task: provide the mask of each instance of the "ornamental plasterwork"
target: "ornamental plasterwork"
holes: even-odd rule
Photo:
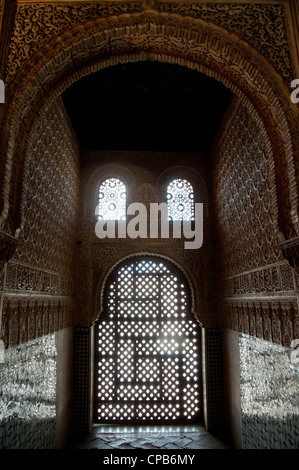
[[[220,299],[219,305],[222,325],[235,330],[289,347],[292,340],[297,337],[299,325],[297,296],[298,288],[298,280],[290,265],[283,259],[274,230],[277,204],[275,187],[270,182],[274,180],[272,157],[264,148],[265,140],[260,129],[244,107],[239,105],[229,117],[229,127],[222,127],[222,136],[217,147],[213,177],[215,192],[215,201],[221,271],[221,279],[219,283]]]
[[[199,18],[207,22],[220,26],[237,35],[255,48],[269,60],[289,83],[293,76],[287,36],[283,6],[278,4],[235,4],[187,2],[183,3],[172,1],[141,2],[137,1],[115,2],[45,3],[38,3],[24,2],[18,3],[13,33],[11,38],[7,70],[7,81],[11,80],[22,65],[39,47],[73,26],[95,18],[107,18],[111,16],[136,13],[149,9],[167,14],[171,13],[193,18]]]
[[[284,13],[284,9],[282,5],[276,4],[244,4],[239,3],[231,4],[221,2],[217,3],[198,3],[188,2],[178,3],[170,1],[157,1],[155,5],[158,10],[167,12],[183,14],[183,15],[200,18],[205,21],[213,23],[223,27],[229,31],[236,34],[254,47],[272,62],[272,63],[288,81],[293,75],[289,52]]]
[[[281,345],[289,347],[293,339],[298,338],[299,332],[299,326],[298,307],[296,298],[291,298],[279,299],[251,299],[227,300],[223,302],[222,309],[223,326],[255,337]]]
[[[0,237],[0,253],[5,252],[5,265],[0,277],[0,298],[3,304],[0,333],[7,347],[11,347],[69,326],[73,320],[75,309],[74,299],[75,285],[75,259],[78,191],[79,180],[77,148],[68,127],[68,123],[59,102],[44,117],[40,117],[32,128],[27,149],[28,157],[26,161],[23,178],[24,188],[24,202],[22,210],[24,215],[24,227],[19,236],[18,246],[13,246],[13,242],[8,235]],[[10,245],[15,249],[8,257]]]
[[[74,299],[70,298],[43,296],[30,296],[12,295],[3,297],[1,334],[1,338],[4,342],[6,348],[14,347],[40,337],[45,336],[73,325]]]

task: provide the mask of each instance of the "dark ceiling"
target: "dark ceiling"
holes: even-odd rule
[[[63,100],[82,148],[86,150],[138,150],[200,152],[209,151],[214,139],[224,113],[232,97],[231,92],[220,83],[205,75],[182,66],[153,62],[139,62],[112,66],[81,79],[64,92]]]

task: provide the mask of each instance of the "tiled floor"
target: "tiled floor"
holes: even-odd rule
[[[166,450],[171,449],[175,450],[190,449],[230,449],[233,447],[207,432],[204,427],[200,425],[178,426],[123,426],[125,427],[104,425],[94,427],[90,434],[79,439],[71,444],[68,448],[77,449],[103,449],[107,450],[120,449],[157,449]]]

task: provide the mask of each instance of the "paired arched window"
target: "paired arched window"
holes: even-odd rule
[[[109,220],[126,220],[126,213],[127,197],[125,184],[119,178],[108,178],[101,183],[99,190],[99,194],[97,210],[98,219]],[[194,220],[194,192],[192,184],[186,179],[177,178],[170,181],[167,187],[166,195],[168,208],[168,219],[173,221],[178,220]]]

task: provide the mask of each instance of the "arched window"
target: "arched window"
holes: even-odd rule
[[[189,287],[182,273],[170,263],[155,257],[145,257],[141,259],[126,261],[112,273],[106,284],[105,309],[95,328],[95,423],[148,423],[191,422],[199,419],[201,411],[200,399],[199,334],[199,326],[191,312]]]
[[[168,218],[170,220],[194,220],[194,196],[193,187],[190,182],[184,179],[174,179],[168,184],[167,189]]]
[[[108,178],[101,183],[99,190],[99,196],[97,209],[96,214],[99,219],[108,220],[126,220],[126,187],[124,183],[120,180],[116,178]]]

